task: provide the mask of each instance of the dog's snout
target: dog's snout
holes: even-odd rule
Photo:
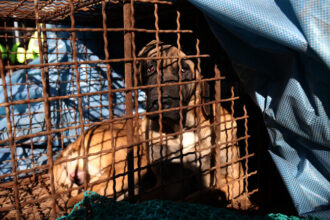
[[[159,109],[158,101],[156,100],[154,100],[154,101],[147,105],[147,110],[148,112],[155,111]]]
[[[168,109],[172,106],[168,105],[170,104],[164,103],[162,107],[164,108],[162,109]]]
[[[164,97],[162,100],[162,107],[163,109],[167,109],[171,107],[171,105],[172,99],[169,97]]]
[[[175,98],[167,96],[160,98],[161,102],[161,109],[167,109],[171,108],[173,104],[173,100],[175,100]],[[148,110],[159,110],[159,101],[158,96],[154,96],[150,98],[148,107],[149,106]]]

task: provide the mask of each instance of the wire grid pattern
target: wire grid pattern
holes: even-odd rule
[[[143,107],[145,98],[143,94],[135,91],[151,87],[145,86],[139,86],[131,73],[137,71],[136,62],[148,58],[140,58],[136,57],[135,35],[146,32],[155,35],[156,40],[161,34],[173,34],[177,36],[177,47],[180,48],[180,34],[189,34],[194,31],[180,29],[180,12],[177,11],[176,27],[172,30],[161,29],[158,25],[158,6],[173,4],[165,1],[140,1],[140,5],[146,4],[154,10],[155,28],[138,28],[134,26],[134,2],[124,4],[114,1],[107,3],[99,1],[85,1],[81,2],[71,1],[59,3],[55,2],[47,6],[33,4],[29,1],[22,1],[21,4],[30,4],[27,8],[31,11],[30,15],[21,10],[25,5],[10,4],[0,3],[6,6],[10,6],[10,10],[4,12],[0,16],[4,24],[1,28],[1,36],[5,39],[4,43],[8,50],[15,37],[12,31],[19,30],[23,33],[20,40],[27,42],[27,37],[36,32],[38,41],[39,57],[30,62],[26,58],[23,64],[14,64],[7,60],[1,61],[1,77],[3,97],[1,104],[2,118],[7,124],[1,134],[1,149],[4,155],[10,154],[7,160],[0,162],[7,167],[7,172],[1,174],[1,192],[0,197],[2,204],[0,210],[9,217],[24,218],[39,218],[59,216],[68,210],[58,209],[63,205],[57,198],[66,194],[55,192],[54,184],[53,167],[58,149],[64,148],[81,134],[84,139],[85,132],[80,132],[94,125],[100,125],[106,122],[126,121],[128,125],[127,129],[128,139],[127,147],[129,154],[127,161],[128,171],[123,174],[128,176],[130,186],[128,190],[128,198],[134,201],[134,183],[131,170],[135,170],[134,163],[130,162],[134,157],[131,147],[139,144],[133,138],[133,121],[150,114],[160,114],[166,110],[160,110],[150,113],[145,113]],[[103,23],[101,27],[80,27],[75,25],[76,19],[74,14],[84,7],[101,7]],[[237,201],[254,194],[257,190],[248,192],[247,187],[248,178],[256,174],[256,171],[248,171],[248,159],[254,155],[248,153],[247,137],[249,137],[246,122],[248,117],[245,109],[245,114],[235,119],[237,121],[245,121],[245,134],[232,141],[236,143],[245,141],[245,148],[244,157],[230,163],[240,162],[245,163],[245,174],[242,178],[246,182],[245,195]],[[93,44],[89,45],[92,40],[106,44],[116,44],[116,35],[108,40],[108,33],[123,33],[122,57],[110,57],[113,53],[106,47]],[[123,27],[108,27],[106,7],[114,4],[123,12]],[[35,20],[32,26],[18,28],[12,27],[9,18],[22,19],[33,19],[39,16],[41,20]],[[239,98],[232,92],[232,96],[222,100],[218,91],[218,99],[205,104],[214,104],[222,102],[234,103]],[[183,57],[178,56],[177,59],[196,59],[207,58],[208,55],[199,53]],[[68,18],[71,25],[48,25],[47,21],[62,20]],[[197,79],[192,83],[223,80],[218,70],[218,75],[208,79]],[[219,170],[229,164],[222,164],[218,161],[215,166],[203,172],[211,172]],[[86,183],[74,189],[87,189],[89,186],[87,180]],[[171,84],[158,82],[158,90]],[[175,135],[182,136],[185,132],[181,121],[181,131]],[[176,109],[182,113],[185,108],[182,104]],[[183,85],[188,83],[180,80],[175,85]],[[82,157],[87,159],[90,155],[85,152]],[[111,67],[123,63],[118,69]],[[222,146],[206,146],[210,148],[217,148]],[[114,174],[113,181],[120,176]],[[224,122],[218,121],[215,127]],[[102,33],[101,38],[95,33]],[[191,130],[196,132],[200,127]],[[163,132],[162,137],[168,137]],[[61,14],[57,18],[54,14]],[[162,56],[155,59],[162,60]],[[23,14],[31,17],[22,17]],[[197,104],[195,108],[202,107]],[[229,185],[238,180],[233,180]]]

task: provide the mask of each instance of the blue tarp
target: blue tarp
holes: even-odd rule
[[[254,93],[257,102],[263,113],[264,118],[271,140],[271,145],[268,150],[276,165],[292,198],[297,211],[301,215],[314,215],[330,219],[330,125],[329,116],[330,104],[329,100],[330,86],[330,2],[326,0],[288,0],[284,1],[274,0],[188,0],[205,14],[212,29],[232,60],[236,68],[242,68],[249,73],[249,89]]]
[[[33,100],[43,97],[43,90],[41,80],[41,72],[40,68],[19,70],[6,75],[7,93],[9,101],[26,100]],[[30,104],[30,110],[28,104],[13,105],[10,110],[15,116],[11,117],[12,135],[17,138],[46,131],[44,103],[42,101]],[[108,92],[102,94],[82,96],[82,105],[83,119],[85,124],[101,120],[109,119],[109,111],[111,110],[115,116],[121,116],[125,113],[124,96],[122,92],[117,92],[112,94],[112,98],[114,109],[110,109]],[[47,163],[46,149],[47,141],[46,135],[23,139],[17,142],[18,143],[27,145],[27,147],[16,147],[18,163],[18,170],[24,170],[33,167],[33,163],[39,165]],[[79,125],[79,120],[78,97],[71,98],[50,102],[50,113],[52,130],[57,129],[64,129],[70,127]],[[78,90],[76,82],[76,74],[73,66],[65,65],[61,65],[61,69],[54,66],[50,66],[49,71],[49,93],[51,97],[58,96],[64,96],[78,94]],[[102,91],[108,91],[107,71],[105,64],[78,64],[78,71],[80,78],[80,93],[84,94]],[[77,32],[76,36],[77,58],[77,62],[88,61],[96,61],[104,58],[104,46],[102,33],[98,32]],[[54,63],[73,62],[72,51],[72,47],[70,39],[70,32],[47,32],[48,56],[48,63]],[[65,146],[74,141],[77,135],[80,135],[80,128],[63,130],[62,134],[64,138],[62,144],[59,134],[52,133],[52,144],[54,148],[54,152],[59,150],[62,145]],[[12,165],[10,161],[10,148],[0,148],[0,175],[12,173]],[[5,107],[0,107],[0,140],[8,140],[8,124]],[[112,68],[112,89],[123,88],[122,68]],[[0,103],[4,103],[4,92],[1,78],[0,81]],[[139,100],[140,102],[139,111],[144,111],[143,103],[144,97],[143,93],[139,93]],[[32,60],[29,64],[40,64],[40,58]],[[120,41],[121,37],[115,35],[111,37],[115,42]],[[29,145],[32,141],[34,147],[33,153]],[[47,28],[52,28],[54,25],[47,25]],[[121,50],[117,42],[117,50]],[[60,28],[63,26],[56,26]]]
[[[281,175],[292,198],[299,215],[316,215],[321,217],[330,218],[330,126],[329,115],[330,103],[328,99],[330,89],[330,4],[328,0],[288,0],[284,1],[274,0],[188,0],[204,12],[212,29],[232,60],[236,68],[243,68],[249,79],[249,89],[254,93],[257,102],[262,111],[272,144],[268,149]],[[62,128],[78,121],[77,99],[73,98],[62,102],[61,109],[68,109],[67,113],[61,116],[63,121],[59,123],[55,110],[52,116],[52,123],[55,128]],[[70,49],[69,33],[58,33],[63,40],[58,40],[57,44],[48,42],[50,54],[57,49],[65,54],[55,57],[50,55],[48,63],[72,61],[70,54]],[[83,102],[96,107],[88,112],[84,111],[84,120],[95,120],[103,116],[106,118],[109,111],[107,107],[99,108],[101,102],[105,107],[109,101],[106,93],[101,99],[87,98],[83,98]],[[10,81],[24,84],[11,87],[14,100],[26,99],[26,73],[22,70],[14,73]],[[91,41],[77,42],[78,51],[86,50],[94,53],[87,57],[78,57],[79,60],[97,60],[102,57],[103,46],[99,47],[95,46],[96,40],[89,45]],[[36,85],[29,85],[30,99],[42,97],[42,88],[40,82],[40,70],[28,70],[29,81],[40,83]],[[25,105],[16,105],[14,111],[20,114],[12,123],[17,128],[27,128],[26,132],[31,133],[30,122],[21,115],[29,112]],[[86,65],[86,69],[81,68],[79,73],[82,78],[97,76],[106,79],[106,71],[104,67],[90,64]],[[63,80],[70,81],[74,75],[71,68],[61,70],[49,69],[50,81]],[[62,84],[60,90],[55,84],[49,88],[52,96],[64,95],[77,93],[76,88],[72,83]],[[82,93],[109,89],[106,83],[85,83],[81,81]],[[33,125],[32,133],[45,130],[43,115],[36,113],[32,121]],[[0,130],[5,131],[7,127],[4,108],[0,108]],[[122,114],[124,110],[121,104],[123,97],[114,97],[115,102],[119,104],[115,110],[118,115]],[[120,75],[113,71],[114,80],[114,88],[122,87]],[[1,161],[10,159],[9,149],[0,149]],[[26,157],[32,154],[27,149],[18,149],[18,157]],[[43,103],[38,103],[31,105],[33,112],[43,111]],[[11,167],[9,163],[7,169],[1,163],[0,174],[11,172]],[[38,137],[32,141],[43,145],[46,137]],[[76,129],[66,131],[65,136],[75,136]],[[31,167],[31,161],[25,160],[27,164],[21,164],[20,169]],[[53,101],[50,106],[52,111],[58,108]],[[84,32],[78,32],[77,38],[82,39]],[[15,137],[25,134],[16,130]],[[88,32],[88,38],[92,37],[96,39],[101,36],[92,36]],[[48,38],[55,37],[54,33],[50,32]],[[68,138],[64,140],[67,144],[73,140]],[[7,139],[6,134],[2,134],[1,139]],[[0,102],[3,102],[3,94],[0,94]],[[38,64],[38,58],[31,63]],[[61,143],[53,143],[55,147]],[[41,163],[46,161],[42,160],[35,163]]]

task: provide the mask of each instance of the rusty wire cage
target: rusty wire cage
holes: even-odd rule
[[[182,149],[185,133],[201,136],[202,125],[186,127],[183,115],[187,108],[182,102],[183,87],[188,84],[200,85],[208,82],[212,96],[203,103],[197,103],[190,107],[198,111],[209,104],[214,111],[213,119],[206,126],[211,131],[224,129],[234,137],[227,142],[215,132],[209,142],[197,141],[196,145],[200,144],[199,152],[207,150],[212,153],[211,165],[204,170],[200,169],[197,173],[201,175],[212,174],[214,180],[205,187],[188,192],[197,196],[182,195],[178,200],[209,204],[243,210],[257,210],[259,205],[253,198],[257,196],[259,190],[255,151],[249,144],[248,113],[239,95],[235,80],[230,79],[231,69],[230,64],[220,46],[215,46],[203,16],[187,3],[174,3],[170,1],[143,0],[127,1],[103,1],[99,0],[83,1],[36,1],[22,1],[0,1],[0,43],[2,47],[0,64],[1,80],[1,127],[0,140],[1,146],[0,205],[1,218],[29,218],[34,219],[59,217],[68,212],[63,198],[68,198],[70,191],[88,189],[99,180],[89,182],[87,174],[79,178],[80,184],[73,177],[72,188],[61,191],[55,187],[57,179],[53,172],[59,153],[80,136],[83,138],[92,136],[88,132],[96,126],[108,125],[112,140],[117,139],[113,131],[116,123],[124,123],[124,144],[111,143],[112,149],[105,152],[101,150],[92,153],[85,150],[81,155],[70,158],[69,162],[82,159],[86,172],[88,164],[88,158],[100,154],[116,155],[116,151],[125,150],[123,161],[108,162],[110,167],[123,162],[125,167],[123,174],[118,170],[110,175],[106,181],[115,182],[117,186],[124,183],[123,176],[127,176],[127,187],[122,187],[120,193],[113,185],[113,193],[105,195],[138,203],[142,197],[137,192],[136,187],[150,164],[138,167],[135,161],[140,147],[151,141],[136,131],[142,127],[140,120],[153,114],[161,115],[168,110],[177,111],[179,116],[179,127],[175,134],[166,131],[160,126],[158,139],[176,136]],[[189,59],[194,61],[195,68],[202,76],[186,80],[180,75],[176,82],[162,82],[160,62],[170,58],[158,51],[164,41],[183,51],[188,51],[183,55],[178,53],[174,58],[180,61]],[[159,91],[168,86],[179,86],[180,105],[172,109],[161,108],[162,96],[158,98],[158,109],[146,113],[146,95],[140,91],[155,88]],[[140,62],[153,59],[157,64],[156,71],[158,78],[156,85],[144,85],[139,82],[138,75]],[[231,180],[221,181],[221,169],[235,163],[239,163],[243,173]],[[240,151],[239,158],[223,162],[219,159],[222,149],[234,145],[239,146]],[[138,56],[138,52],[151,40],[156,40],[157,56],[150,58]],[[242,189],[238,196],[225,197],[216,193],[220,190],[240,182]],[[191,186],[190,179],[169,177],[175,182],[182,181]],[[168,194],[165,183],[159,186],[161,192]],[[162,193],[149,197],[162,199]],[[222,118],[222,114],[228,114],[230,119]],[[181,151],[181,165],[185,156]],[[139,173],[139,179],[135,178],[135,173]],[[162,124],[160,115],[157,121]]]

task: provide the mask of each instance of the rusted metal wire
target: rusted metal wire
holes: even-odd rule
[[[139,114],[135,114],[134,123],[136,127],[134,129],[134,136],[136,136],[137,143],[139,143],[133,147],[137,147],[137,154],[136,156],[138,161],[137,165],[138,173],[138,178],[137,182],[140,183],[142,180],[141,169],[142,171],[142,165],[141,156],[143,152],[141,147],[144,143],[140,144],[138,144],[142,141],[140,137],[139,133],[142,129],[141,126],[138,121],[139,121]],[[136,58],[136,43],[135,45],[136,40],[135,36],[135,32],[133,30],[132,35],[132,48],[133,64],[132,62],[133,68],[133,77],[134,87],[137,87],[139,83],[137,75],[138,75],[137,61]],[[133,0],[130,5],[131,15],[131,27],[135,27],[135,9],[134,5],[135,1]],[[134,99],[135,113],[139,113],[139,104],[138,100],[139,94],[139,90],[134,90]]]
[[[35,20],[34,7],[33,2],[29,0],[23,0],[19,2],[3,1],[0,2],[0,7],[4,9],[0,13],[0,18],[9,18],[17,20]],[[39,19],[44,22],[52,22],[64,20],[65,18],[69,17],[70,9],[71,11],[70,1],[66,0],[64,1],[60,1],[48,0],[50,1],[39,3],[38,9],[40,12],[38,18]],[[75,1],[74,6],[74,11],[87,11],[91,7],[99,5],[103,0],[87,0],[85,1]],[[172,5],[174,3],[169,1],[153,0],[136,0],[137,2],[148,3],[152,4],[156,3],[168,5]],[[124,1],[109,0],[109,2],[115,5],[119,4],[123,4]]]
[[[127,144],[131,147],[127,149],[127,164],[129,173],[128,174],[128,185],[129,183],[128,190],[129,199],[132,203],[134,200],[134,174],[132,171],[134,168],[134,160],[133,162],[134,154],[132,142],[134,137],[133,124],[133,119],[128,119],[126,123],[127,123]],[[129,1],[124,1],[123,12],[123,18],[124,28],[132,28],[131,11],[131,6]],[[125,58],[129,58],[132,59],[132,33],[127,31],[128,32],[124,32],[124,54]],[[133,99],[132,90],[128,90],[125,94],[126,106],[126,116],[131,117],[133,116]],[[131,62],[125,62],[125,87],[128,88],[132,87],[132,70],[133,70]]]
[[[215,156],[216,154],[215,161],[216,167],[218,168],[215,173],[216,182],[216,186],[219,188],[221,187],[220,185],[221,173],[220,168],[221,164],[220,157],[220,147],[218,146],[221,138],[220,135],[221,134],[220,129],[221,131],[220,126],[221,122],[220,117],[221,111],[220,113],[221,105],[220,107],[221,93],[220,95],[221,90],[221,86],[220,81],[216,81],[215,86],[215,100],[219,102],[214,103],[216,107],[215,112],[215,121],[217,125],[218,126],[215,126],[216,141]],[[221,74],[219,69],[218,68],[216,64],[214,67],[215,76],[219,78]]]
[[[181,45],[180,40],[181,36],[179,32],[178,32],[176,37],[177,37],[176,43],[177,45],[178,51],[177,53],[179,58],[178,59],[178,64],[179,68],[178,69],[179,83],[183,82],[182,81],[182,76],[181,71],[182,67],[181,60],[182,62],[182,57],[180,53],[181,49]],[[183,130],[183,114],[182,110],[183,104],[183,90],[182,85],[179,85],[179,124],[180,130]],[[181,134],[179,135],[180,155],[180,163],[182,167],[184,166],[183,159],[184,158],[183,153],[183,134]],[[177,15],[176,20],[177,30],[180,30],[181,26],[180,19],[180,13],[181,12],[177,11]],[[183,177],[184,175],[183,170],[182,169],[181,174]],[[185,182],[184,178],[182,181],[182,185],[184,185],[184,180]],[[183,192],[181,196],[184,197]]]
[[[104,28],[106,29],[100,28],[81,28],[73,27],[71,28],[41,28],[41,31],[63,32],[70,32],[74,31],[79,32],[101,32],[105,31],[118,32],[126,31],[131,32],[155,33],[156,33],[156,30],[151,29],[135,28],[133,27],[129,28]],[[36,28],[32,28],[26,27],[27,28],[13,27],[0,27],[0,31],[17,31],[30,32],[34,32]],[[181,33],[186,34],[193,33],[193,31],[191,30],[180,30],[162,29],[157,32],[164,34]],[[15,37],[10,37],[13,38]],[[53,38],[48,38],[51,39]]]
[[[14,142],[14,138],[12,134],[12,126],[10,116],[10,110],[9,106],[7,107],[6,108],[6,114],[8,130],[8,137],[10,145],[11,161],[12,168],[12,172],[14,175],[14,183],[15,203],[15,207],[17,215],[16,214],[16,219],[20,219],[21,214],[20,207],[19,198],[18,193],[19,195],[18,188],[18,176],[16,172],[17,172],[17,165],[15,160],[16,156],[16,148]],[[8,102],[8,96],[6,82],[5,76],[4,65],[2,59],[0,59],[0,71],[1,77],[3,84],[4,98],[5,102]]]
[[[48,133],[51,132],[51,128],[50,107],[48,99],[49,95],[49,77],[45,69],[41,67],[41,76],[42,84],[44,108],[45,114],[46,130]],[[53,209],[53,214],[54,216],[56,211],[55,200],[54,196],[55,194],[54,180],[53,171],[53,158],[52,145],[51,134],[47,134],[47,151],[49,167],[49,172],[51,184],[52,203]],[[41,36],[40,25],[38,20],[39,14],[38,5],[38,1],[34,0],[34,8],[36,19],[37,34],[40,58],[40,63],[42,66],[45,60],[47,63],[47,59],[43,59],[47,56],[47,52],[44,56],[43,44]]]
[[[160,67],[162,60],[158,59],[160,60],[156,60],[157,64],[156,63],[157,81],[157,85],[158,101],[157,99],[158,106],[158,110],[161,111],[162,107],[162,93],[160,85],[163,82]],[[154,16],[155,20],[154,25],[156,31],[155,33],[156,45],[156,49],[157,57],[159,57],[163,54],[160,53],[160,45],[159,47],[160,42],[159,29],[160,31],[159,25],[158,6],[157,2],[155,5],[154,3]],[[163,158],[167,155],[163,155],[163,137],[164,139],[163,132],[163,125],[162,121],[163,119],[163,115],[159,114],[158,122],[159,126],[159,140],[160,150],[159,148],[161,158]],[[154,151],[159,149],[149,148],[148,144],[147,151],[151,150],[152,160],[154,160]],[[163,195],[164,189],[164,182],[162,178],[161,181],[161,189]],[[148,139],[149,137],[149,133],[147,137]]]
[[[47,135],[51,133],[61,132],[72,129],[76,129],[80,127],[80,125],[76,125],[78,126],[70,126],[65,128],[57,129],[53,129],[52,132],[46,132],[48,131],[42,132],[40,132],[36,134],[30,135],[26,135],[22,137],[15,137],[16,142],[17,141],[22,140],[25,138],[30,138],[38,136]],[[164,109],[160,110],[146,113],[138,113],[137,115],[140,117],[146,116],[154,114],[160,114],[166,112],[178,110],[181,108],[179,107],[174,107],[176,108]],[[97,125],[101,124],[105,122],[113,122],[130,119],[134,118],[136,116],[124,116],[120,118],[115,118],[112,120],[106,120],[102,122],[94,122],[89,124],[84,126],[88,127],[92,125]],[[182,109],[186,109],[188,108],[201,106],[210,105],[216,103],[216,101],[214,101],[210,102],[201,104],[197,104],[188,106],[183,106]],[[239,97],[233,97],[235,98],[223,99],[219,102],[226,102],[239,99]],[[8,141],[6,140],[2,141],[0,141],[0,144],[6,143]]]
[[[122,149],[125,149],[129,147],[129,145],[123,145],[114,150],[101,150],[96,153],[88,153],[84,156],[79,156],[69,159],[54,162],[57,164],[61,162],[64,162],[73,161],[77,159],[83,159],[84,157],[88,157],[98,155],[103,153],[107,153]],[[225,146],[228,144],[232,144],[236,142],[236,141],[245,140],[251,136],[245,136],[236,139],[232,141],[224,143],[212,145],[202,148],[195,150],[198,151],[202,151],[210,148],[214,148],[216,147],[221,149],[221,146]],[[165,135],[164,133],[163,137],[165,138],[172,137],[170,136],[177,135],[181,135],[186,132],[194,132],[198,131],[198,128],[192,128],[184,131],[180,131]],[[146,139],[139,141],[135,142],[136,145],[142,144],[147,141],[159,140],[158,139],[160,138],[148,138],[150,139]],[[203,128],[215,126],[219,126],[221,123],[225,123],[230,122],[230,120],[228,121],[221,122],[219,123],[215,123],[209,126],[203,126],[199,127],[202,129]],[[43,165],[41,166],[37,166],[33,168],[35,169],[41,169],[46,168],[49,166],[47,165]],[[30,170],[24,170],[20,171],[17,171],[17,174],[26,173],[30,172]],[[240,118],[237,118],[237,120],[245,120],[248,118],[244,116]],[[226,131],[226,129],[222,129],[224,130],[219,130],[220,132],[222,131]],[[12,174],[9,174],[5,176],[9,176]],[[221,165],[220,162],[219,165]]]
[[[231,123],[230,127],[233,128],[234,126],[235,121],[234,120],[234,101],[231,101],[231,112],[230,110],[231,115],[231,119],[232,119],[230,123]],[[231,97],[235,97],[234,91],[234,87],[232,87],[231,90]],[[231,129],[230,132],[232,137],[234,137],[234,129]],[[234,169],[231,170],[231,175],[234,176]],[[233,195],[234,191],[234,187],[231,188],[231,192]],[[231,154],[234,154],[233,149],[232,147],[231,150]],[[236,142],[233,144],[237,145],[238,143]],[[233,164],[233,161],[230,161],[231,164]],[[233,198],[233,200],[234,202],[236,198]],[[241,177],[242,176],[238,177],[241,178]],[[229,152],[228,153],[229,155]]]
[[[249,161],[257,155],[249,150],[248,113],[244,105],[242,115],[236,115],[236,104],[242,98],[231,90],[231,96],[225,99],[221,95],[221,84],[227,80],[216,65],[207,78],[203,78],[202,63],[211,57],[200,49],[201,39],[196,39],[194,47],[196,53],[183,56],[180,52],[175,56],[166,56],[160,52],[159,43],[163,36],[172,36],[179,51],[183,48],[185,35],[195,39],[194,30],[182,25],[183,10],[175,7],[171,9],[176,16],[171,27],[162,28],[162,6],[170,7],[175,2],[158,0],[112,0],[106,1],[98,0],[78,1],[74,0],[54,1],[20,0],[22,1],[0,1],[0,20],[5,22],[0,28],[0,35],[7,50],[10,50],[11,42],[17,39],[24,42],[22,47],[27,51],[28,37],[37,32],[40,64],[31,64],[26,60],[21,64],[12,63],[8,60],[0,60],[1,85],[4,95],[4,101],[0,106],[6,110],[6,115],[1,117],[7,120],[8,128],[0,134],[7,135],[6,139],[0,141],[0,149],[10,149],[10,159],[0,162],[0,164],[11,164],[12,172],[0,176],[0,192],[12,190],[13,201],[0,206],[0,212],[9,212],[14,208],[16,220],[25,217],[24,208],[30,205],[51,201],[51,212],[47,217],[54,218],[59,216],[58,199],[76,190],[85,190],[102,182],[113,181],[113,197],[117,200],[123,193],[116,186],[123,183],[117,179],[124,176],[128,177],[128,197],[131,202],[135,201],[135,190],[134,173],[139,172],[138,182],[142,180],[141,172],[149,168],[138,163],[137,168],[134,162],[139,156],[139,150],[136,156],[133,149],[138,149],[147,143],[160,142],[160,147],[164,148],[164,140],[168,140],[175,136],[178,137],[180,148],[179,157],[174,153],[161,156],[178,159],[183,167],[184,165],[183,137],[186,132],[191,132],[197,135],[198,140],[194,147],[195,161],[199,166],[199,174],[183,175],[177,179],[169,182],[163,181],[159,188],[164,192],[168,184],[187,182],[190,176],[211,174],[212,187],[218,188],[229,187],[244,181],[243,193],[228,203],[240,202],[248,207],[248,198],[258,192],[258,187],[250,191],[249,178],[257,175],[257,171],[250,168]],[[55,165],[82,159],[84,172],[87,173],[88,159],[96,155],[111,154],[115,159],[119,150],[127,150],[127,160],[111,160],[111,176],[90,183],[85,173],[84,184],[59,192],[55,191],[53,169]],[[108,122],[112,148],[92,153],[85,150],[84,141],[82,141],[82,154],[75,157],[53,161],[52,141],[59,141],[61,150],[66,147],[65,138],[85,137],[84,130],[89,127],[103,124]],[[103,35],[104,57],[97,60],[86,59],[95,53],[88,51],[86,46],[78,52],[77,45],[79,32],[98,32]],[[192,84],[201,92],[203,84],[214,82],[214,99],[202,103],[196,102],[188,107],[183,104],[183,89],[185,85]],[[153,60],[157,62],[157,83],[153,85],[139,85],[137,76],[139,70],[137,67],[139,62]],[[196,118],[197,126],[184,129],[184,112],[188,109],[195,109],[198,116],[207,105],[215,109],[215,116],[208,125],[201,125],[201,118]],[[158,109],[152,112],[139,112],[139,91],[156,88],[158,92]],[[142,129],[138,119],[158,113],[159,137],[140,137],[137,131]],[[136,53],[140,46],[138,40],[140,35],[153,36],[156,41],[157,56],[153,57],[137,57]],[[162,78],[162,62],[167,59],[178,60],[179,82],[165,82]],[[179,106],[166,109],[162,108],[162,89],[169,86],[179,86]],[[179,131],[168,133],[163,131],[162,114],[170,111],[179,111]],[[196,61],[197,76],[192,80],[184,81],[180,73],[183,59],[190,59]],[[220,171],[236,163],[244,164],[244,173],[237,178],[223,182]],[[239,157],[224,163],[219,159],[220,152],[229,146],[241,144],[244,150]],[[113,123],[122,121],[126,123],[127,144],[116,146],[115,141]],[[112,64],[119,64],[124,66],[124,88],[113,88]],[[91,27],[79,27],[76,23],[86,12],[101,16],[101,23]],[[38,183],[47,185],[47,193],[38,197],[25,197],[25,186]],[[110,46],[117,43],[112,40],[112,33],[123,33],[123,57],[114,56]],[[139,26],[137,18],[140,14],[137,7],[148,7],[151,13],[149,17],[151,25],[144,27]],[[200,154],[209,150],[215,155],[214,162],[209,169],[202,169]],[[61,70],[73,75],[69,81],[49,80],[49,71],[58,70],[58,79]],[[45,130],[34,133],[33,114],[44,114]],[[59,90],[63,84],[73,84],[77,88],[70,88],[70,94],[62,95],[50,94],[49,89],[53,85]],[[108,116],[100,116],[99,121],[83,118],[84,109],[88,114],[96,109],[103,115],[104,107],[110,110]],[[98,80],[80,76],[81,71],[88,72],[99,68],[106,70],[105,80],[98,71]],[[205,147],[202,142],[202,131],[205,127],[213,131],[215,140]],[[82,92],[81,82],[86,84],[93,83],[99,87],[103,84],[107,84],[107,90]],[[26,100],[14,100],[13,88],[16,86],[26,87]],[[12,73],[18,70],[24,71],[25,83],[12,83]],[[60,53],[57,47],[61,40],[70,40],[70,53]],[[43,96],[35,99],[31,98],[30,86],[42,86]],[[28,72],[32,69],[40,69],[41,82],[32,82]],[[15,119],[23,116],[28,118],[28,126],[21,128],[14,126]],[[77,99],[78,108],[63,109],[62,103],[70,99]],[[231,119],[221,120],[221,109],[224,104],[229,106]],[[112,25],[110,9],[115,9],[121,20],[119,25]],[[16,150],[18,147],[31,149],[31,155],[18,158]],[[70,25],[67,27],[57,27],[47,28],[45,23],[60,21]],[[70,123],[64,121],[63,116],[68,109],[73,112],[74,121]],[[14,112],[14,106],[27,104],[27,112]],[[235,138],[221,142],[219,134],[226,132]],[[118,106],[124,106],[124,115],[115,117],[114,110]],[[34,159],[40,156],[47,156],[47,164],[39,165]],[[19,170],[18,164],[31,160],[32,167]],[[56,49],[52,52],[48,51],[48,40],[56,41]],[[34,113],[31,106],[42,102],[44,109]],[[127,164],[127,168],[123,174],[114,168],[121,163]],[[115,94],[124,94],[124,100],[119,103],[112,100]],[[36,150],[39,144],[46,145],[46,153],[38,154]],[[60,115],[57,124],[52,124],[51,117],[52,112]],[[89,98],[96,96],[100,104],[89,106]],[[13,19],[23,23],[21,27],[10,27]],[[244,132],[236,137],[235,129],[242,125]],[[62,39],[59,32],[70,33],[70,39]],[[61,62],[59,56],[71,56],[72,60]],[[56,61],[52,63],[48,62],[48,55],[55,55]],[[37,137],[47,137],[46,144],[41,141],[33,141]],[[52,102],[58,103],[59,109],[49,109]],[[14,31],[22,32],[21,36],[13,36]],[[48,37],[47,32],[53,32],[56,37]],[[104,97],[108,99],[107,107],[103,103]],[[17,52],[8,52],[7,55],[15,55]],[[83,106],[83,101],[86,97],[87,106]],[[233,154],[233,149],[229,149],[227,154]],[[74,133],[64,134],[72,129]],[[78,55],[83,56],[82,60],[78,59]],[[91,38],[83,40],[90,41],[95,40]],[[21,131],[24,135],[16,136]],[[0,201],[4,197],[0,193]],[[47,173],[46,177],[40,177]]]
[[[81,93],[80,80],[80,76],[77,57],[76,35],[74,31],[71,34],[71,45],[73,49],[73,57],[75,65],[74,66],[74,70],[78,95],[82,94]],[[87,160],[86,153],[85,142],[86,141],[82,141],[80,145],[81,150],[82,148],[83,160],[83,166],[84,174],[83,176],[84,188],[86,191],[88,187],[87,172]],[[85,135],[84,130],[84,125],[82,105],[82,98],[80,95],[78,98],[79,124],[80,126],[80,133],[82,137],[83,140],[84,140]],[[71,28],[75,27],[75,19],[74,15],[75,13],[75,9],[73,0],[70,0],[70,14]]]
[[[246,107],[244,104],[243,108],[244,112],[244,116],[247,118],[244,121],[244,126],[245,136],[244,140],[245,150],[245,155],[249,155],[248,144],[248,130],[247,121],[248,117]],[[248,188],[249,182],[248,184],[248,179],[247,176],[244,180],[245,190],[245,197],[248,198]],[[248,159],[246,159],[245,162],[245,175],[246,177],[249,173],[249,168]],[[249,206],[248,205],[247,203],[247,199],[245,199],[245,207]],[[255,173],[256,175],[256,170]]]
[[[35,68],[38,69],[41,67],[47,67],[69,65],[73,65],[76,63],[72,62],[61,62],[59,63],[52,63],[44,64],[43,66],[39,64],[21,65],[9,65],[5,67],[5,70],[20,69],[31,69]],[[133,61],[133,59],[131,58],[120,58],[116,59],[103,60],[93,61],[83,61],[77,63],[79,64],[104,64],[109,63],[128,62]],[[144,60],[160,60],[178,58],[177,56],[173,56],[173,57],[168,56],[167,57],[163,57],[143,58],[136,58],[137,61]],[[199,55],[198,57],[194,55],[189,55],[184,57],[185,59],[198,58],[209,57],[209,55]]]
[[[107,22],[106,3],[102,1],[102,10],[103,28],[104,30],[103,35],[104,45],[105,59],[109,59],[108,43],[107,30]],[[107,66],[107,73],[108,87],[108,91],[109,109],[110,109],[114,106],[112,100],[112,93],[113,95],[112,88],[112,80],[111,75],[112,71],[111,67],[108,63]],[[111,166],[112,164],[112,171],[113,175],[112,179],[113,183],[113,189],[114,193],[113,197],[116,201],[117,196],[116,187],[116,177],[115,179],[116,173],[115,164],[115,160],[113,160]],[[110,124],[111,144],[113,147],[112,158],[116,158],[116,154],[117,148],[114,141],[113,132],[113,127],[111,123]],[[113,111],[109,111],[109,119],[112,120],[114,116],[113,115]]]
[[[62,20],[67,17],[68,17],[71,9],[70,1],[66,0],[64,1],[60,1],[48,0],[50,1],[39,3],[37,9],[40,13],[37,19],[48,21]],[[23,0],[19,2],[13,1],[14,2],[8,1],[2,1],[0,5],[1,7],[3,4],[3,9],[0,14],[0,17],[8,18],[23,19],[28,19],[35,20],[34,5],[33,1],[29,0]],[[74,8],[75,11],[80,9],[86,7],[97,4],[102,0],[90,0],[88,1],[75,1]],[[110,2],[117,3],[117,1],[112,1]]]
[[[27,96],[29,101],[31,99],[30,95],[29,82],[29,78],[28,71],[24,71],[26,72],[27,92]],[[32,167],[36,166],[35,165],[33,158],[33,150],[34,146],[32,142],[31,141],[30,145],[32,153]],[[33,118],[29,117],[29,133],[32,134],[32,119]],[[27,37],[26,39],[26,32],[22,33],[25,35],[23,36],[24,42],[24,50],[28,50],[26,48]],[[30,115],[32,114],[31,109],[31,105],[29,102],[28,107],[28,115]],[[24,56],[24,63],[25,65],[27,64],[26,53]],[[35,172],[33,172],[33,177],[35,180]],[[23,23],[23,28],[25,28],[25,26]]]

